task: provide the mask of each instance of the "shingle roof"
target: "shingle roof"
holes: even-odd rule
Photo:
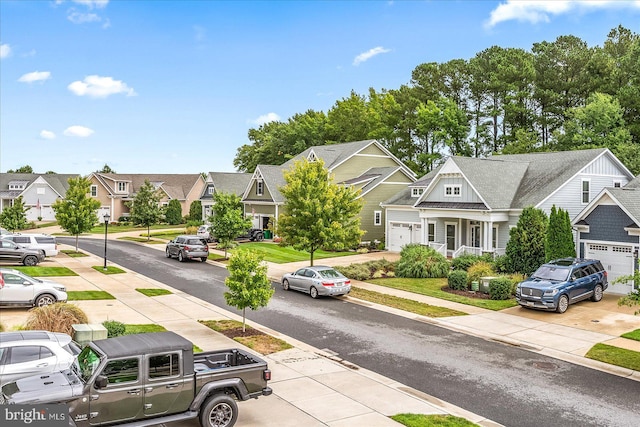
[[[375,142],[375,140],[365,140],[363,141],[359,141],[310,147],[306,150],[291,159],[284,164],[285,169],[289,167],[295,162],[308,157],[311,151],[313,151],[317,158],[321,158],[324,162],[327,169],[331,170],[348,158],[369,145]]]
[[[640,188],[640,175],[638,175],[625,186],[625,188]]]
[[[13,192],[17,190],[8,191],[9,182],[16,181],[26,181],[29,185],[34,182],[37,178],[41,177],[58,193],[63,197],[64,197],[69,186],[68,179],[73,177],[74,178],[80,176],[77,174],[35,174],[13,173],[0,173],[0,190],[3,191],[3,197],[17,197],[22,191]]]
[[[273,203],[284,203],[285,199],[283,195],[280,193],[279,188],[285,185],[284,172],[288,168],[283,165],[279,166],[273,165],[258,165],[256,168],[256,172],[258,172],[262,175],[265,185],[272,197]],[[246,201],[258,200],[248,197],[243,200]],[[264,198],[259,200],[264,201]]]
[[[637,226],[640,225],[640,187],[635,187],[631,188],[626,187],[622,188],[606,188],[610,193],[618,202],[631,216]]]
[[[127,181],[131,183],[131,187],[129,190],[129,195],[134,196],[147,179],[157,187],[161,187],[170,199],[186,200],[188,194],[200,178],[202,179],[200,174],[125,174],[97,173],[96,175],[101,176],[104,183],[110,187],[111,191],[115,191],[114,185],[115,181]]]
[[[242,196],[248,185],[251,179],[252,175],[251,173],[244,173],[210,172],[209,175],[213,182],[216,192],[233,193],[239,196]]]
[[[379,184],[384,181],[390,176],[396,172],[402,169],[401,167],[380,167],[372,168],[366,171],[358,177],[342,182],[344,184],[348,184],[361,182],[368,181],[361,189],[361,194],[363,195],[374,188]]]

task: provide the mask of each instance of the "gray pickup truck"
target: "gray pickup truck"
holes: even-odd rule
[[[272,375],[265,361],[240,349],[193,353],[193,343],[171,331],[123,336],[90,342],[81,352],[71,369],[56,373],[32,376],[4,385],[0,397],[0,404],[42,404],[63,403],[69,406],[69,424],[76,427],[119,424],[134,426],[147,426],[199,417],[201,427],[232,427],[239,416],[236,401],[270,395],[272,391],[266,384]]]

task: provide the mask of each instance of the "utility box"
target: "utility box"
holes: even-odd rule
[[[489,276],[485,277],[481,277],[480,280],[480,291],[484,293],[489,293],[489,284],[491,280],[496,278],[498,277]]]
[[[72,324],[73,332],[73,340],[82,346],[92,341],[103,339],[107,339],[107,329],[103,325],[99,324]]]

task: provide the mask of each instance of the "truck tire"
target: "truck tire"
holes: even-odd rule
[[[235,401],[231,396],[224,394],[218,394],[208,398],[201,407],[199,418],[202,427],[231,427],[235,425],[238,417],[238,409]]]

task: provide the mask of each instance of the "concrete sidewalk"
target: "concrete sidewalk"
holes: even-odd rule
[[[388,417],[399,413],[450,414],[464,418],[484,426],[498,426],[494,422],[355,365],[258,324],[246,321],[253,327],[291,343],[294,348],[265,356],[274,379],[269,383],[274,392],[272,396],[240,403],[239,425],[248,427],[259,426],[297,427],[302,426],[369,427],[400,426]],[[116,300],[80,301],[74,302],[88,314],[90,323],[100,323],[105,320],[115,320],[130,324],[156,323],[187,338],[205,351],[217,349],[243,346],[238,343],[200,324],[198,320],[242,319],[235,314],[131,271],[122,274],[104,275],[91,267],[102,264],[102,259],[95,256],[76,258],[60,255],[46,261],[43,265],[68,267],[79,275],[55,278],[66,285],[68,290],[103,290],[113,295]],[[28,315],[26,309],[11,308],[0,311],[0,321],[9,329],[23,324]],[[157,297],[147,297],[135,290],[137,288],[158,288],[170,290],[173,294]],[[194,421],[167,424],[172,427],[194,427],[200,424]]]

